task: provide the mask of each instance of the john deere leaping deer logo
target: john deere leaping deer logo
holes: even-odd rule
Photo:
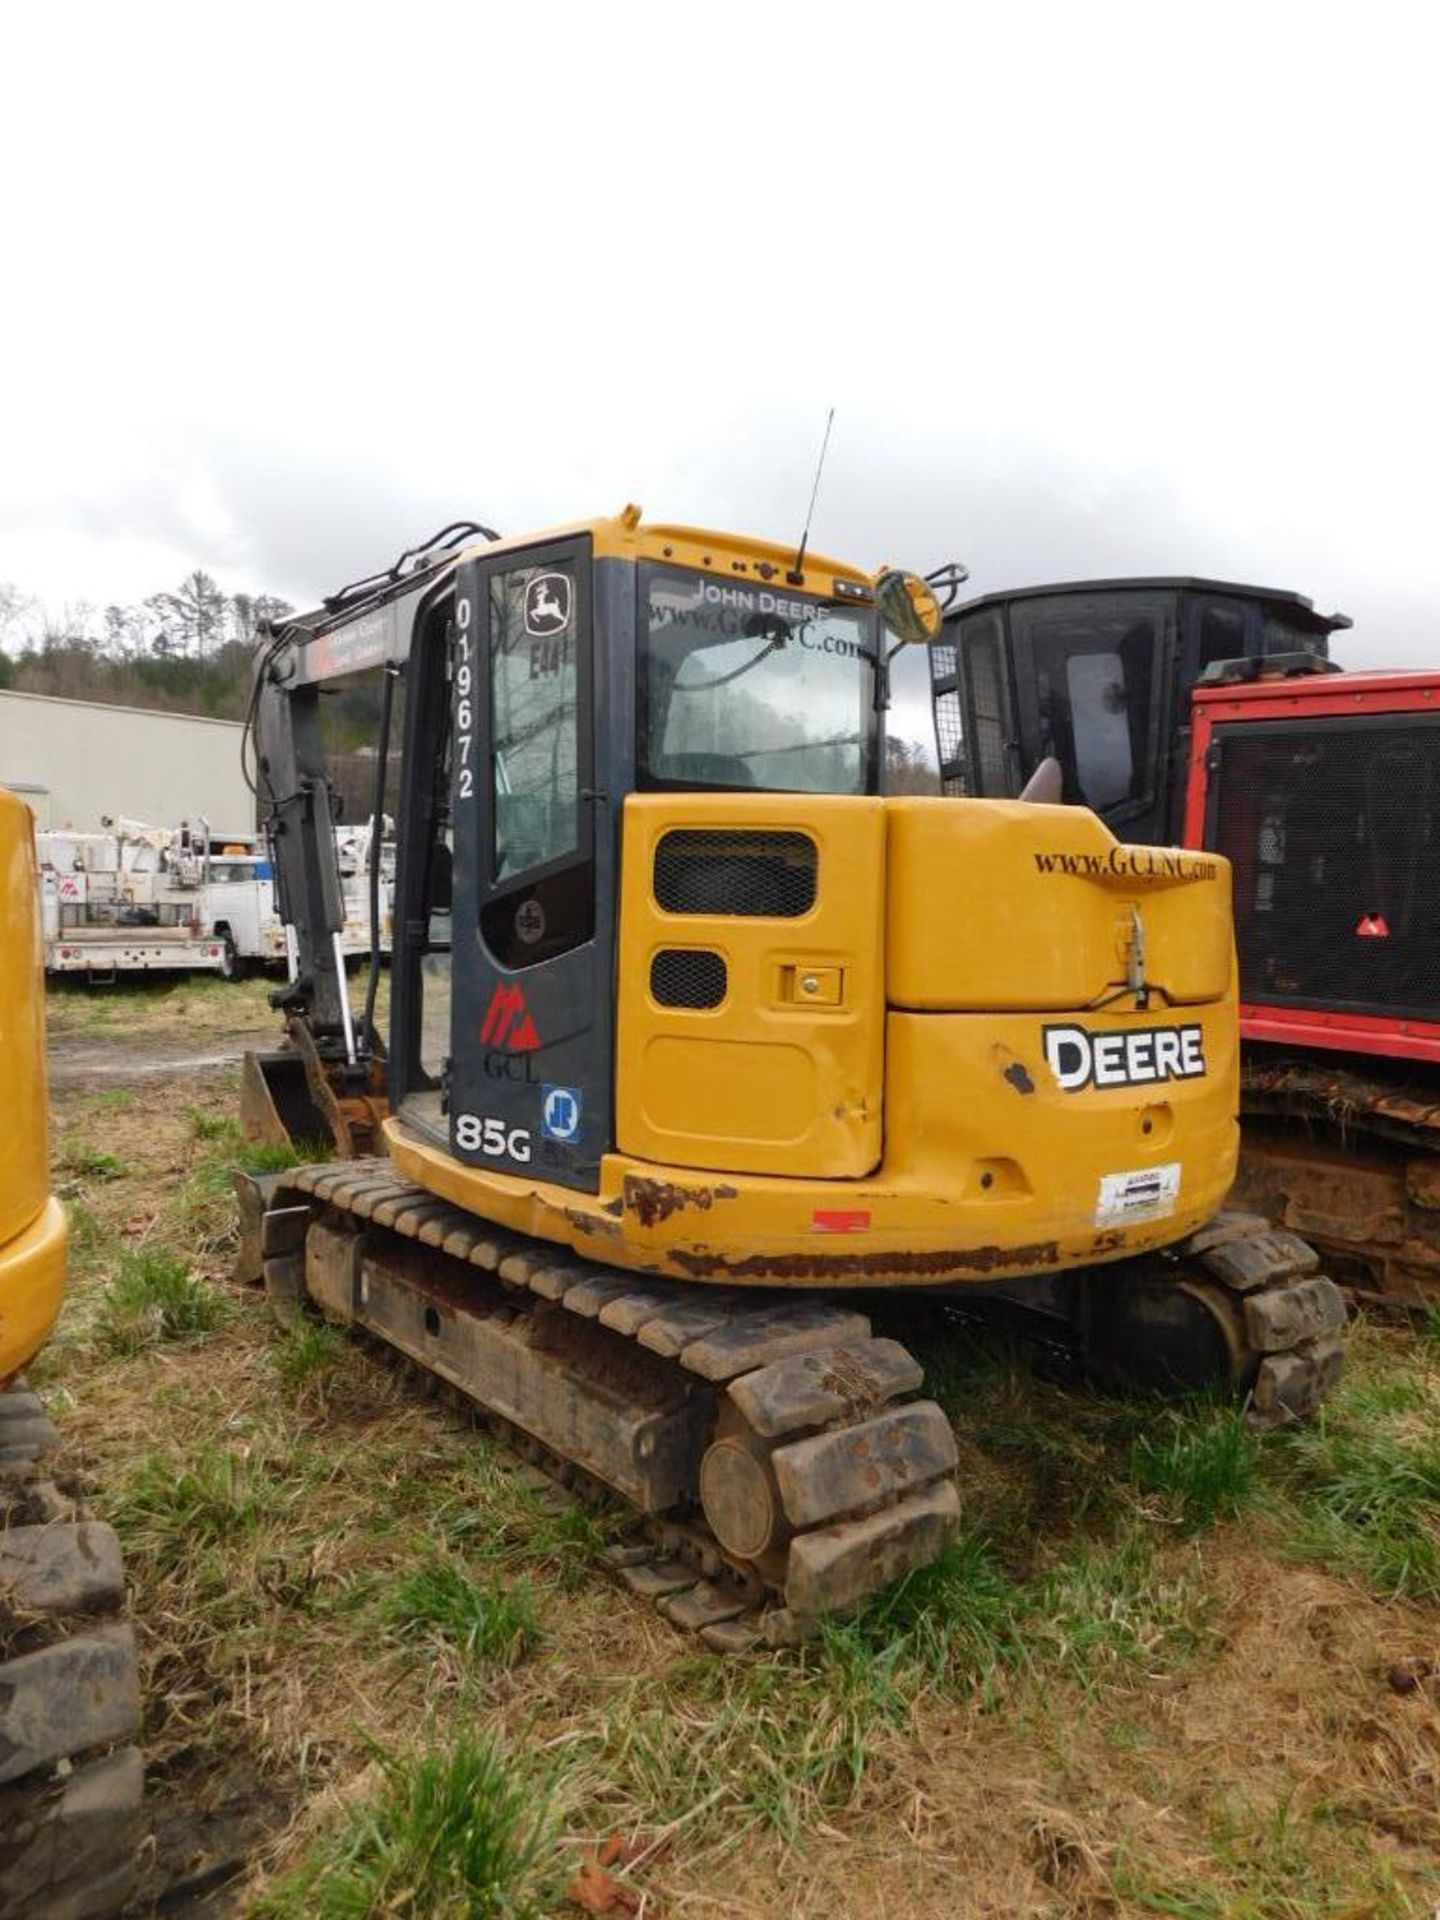
[[[543,638],[563,632],[571,622],[572,582],[567,574],[551,572],[537,575],[526,586],[524,610],[525,629],[529,636]]]

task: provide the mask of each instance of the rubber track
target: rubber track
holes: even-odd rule
[[[862,1351],[870,1331],[860,1315],[793,1295],[777,1301],[728,1291],[612,1269],[491,1225],[399,1177],[384,1158],[302,1168],[286,1176],[269,1203],[272,1213],[297,1204],[340,1211],[463,1261],[540,1300],[557,1301],[643,1345],[646,1327],[694,1313],[695,1325],[734,1332],[769,1321],[769,1347],[752,1355],[742,1382],[807,1347],[790,1330],[802,1311],[820,1315],[807,1341],[810,1349],[827,1344],[826,1313],[847,1325],[846,1338]],[[1244,1395],[1251,1424],[1271,1428],[1308,1416],[1336,1384],[1343,1368],[1344,1299],[1337,1287],[1317,1272],[1318,1257],[1304,1242],[1253,1214],[1221,1213],[1164,1257],[1177,1282],[1200,1292],[1225,1329],[1235,1389]],[[723,1650],[790,1643],[812,1631],[813,1622],[776,1603],[779,1591],[724,1551],[701,1519],[681,1524],[634,1512],[627,1542],[617,1542],[607,1557],[630,1589],[656,1601],[667,1616]],[[538,1486],[612,1497],[611,1490],[490,1410],[481,1408],[489,1423],[509,1435]],[[894,1395],[885,1392],[866,1402],[862,1392],[851,1406],[802,1427],[805,1435],[861,1423]],[[868,1524],[899,1500],[896,1496],[803,1531],[834,1536]],[[883,1549],[874,1554],[873,1592],[889,1583]],[[665,1350],[681,1368],[699,1355],[672,1342]],[[934,1514],[927,1522],[937,1551],[947,1524]],[[631,1309],[618,1330],[606,1310],[613,1304]],[[928,1468],[928,1493],[950,1485]],[[634,1310],[649,1292],[654,1321]],[[468,1396],[446,1389],[450,1397],[475,1410]],[[276,1250],[294,1252],[294,1235]]]
[[[144,1830],[142,1758],[132,1741],[141,1724],[138,1666],[133,1628],[123,1620],[125,1587],[118,1542],[109,1526],[86,1518],[48,1476],[45,1459],[61,1438],[32,1394],[19,1381],[0,1397],[0,1637],[0,1795],[0,1920],[23,1915],[56,1920],[90,1920],[120,1912],[136,1890]]]
[[[276,1259],[293,1259],[301,1240],[285,1211],[301,1202],[338,1211],[464,1262],[541,1301],[556,1302],[713,1386],[730,1423],[753,1424],[755,1390],[788,1384],[781,1363],[821,1352],[839,1354],[839,1382],[826,1405],[803,1404],[814,1377],[802,1383],[799,1403],[762,1406],[763,1448],[778,1446],[786,1456],[786,1505],[819,1514],[793,1526],[782,1574],[762,1581],[750,1564],[727,1553],[705,1523],[700,1507],[683,1524],[635,1512],[627,1541],[615,1543],[606,1558],[629,1590],[656,1601],[666,1616],[722,1652],[807,1638],[820,1611],[849,1609],[936,1553],[958,1516],[953,1435],[934,1403],[892,1400],[920,1383],[920,1368],[892,1341],[872,1341],[868,1319],[849,1308],[803,1296],[760,1296],[613,1269],[493,1226],[397,1176],[392,1163],[384,1158],[305,1167],[282,1176],[265,1216],[282,1222],[265,1247],[267,1285]],[[576,1492],[613,1494],[585,1471],[481,1407],[536,1470]],[[877,1481],[866,1442],[882,1438],[909,1450],[882,1459],[884,1486],[857,1494],[835,1462],[857,1474],[862,1453],[871,1483]],[[751,1416],[737,1410],[735,1386],[749,1387]],[[807,1602],[799,1610],[785,1603],[787,1589]],[[847,1453],[843,1437],[854,1428],[856,1443]]]
[[[1249,1422],[1263,1428],[1282,1426],[1311,1415],[1338,1384],[1344,1368],[1345,1299],[1338,1285],[1318,1272],[1319,1256],[1304,1240],[1254,1214],[1222,1211],[1168,1256],[1188,1280],[1194,1278],[1227,1324],[1237,1387],[1245,1394]]]

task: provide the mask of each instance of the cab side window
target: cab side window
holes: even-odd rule
[[[579,676],[574,565],[567,562],[496,572],[490,582],[492,757],[494,845],[491,852],[496,883],[575,851],[579,843]]]

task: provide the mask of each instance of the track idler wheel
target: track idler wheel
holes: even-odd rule
[[[1158,1265],[1145,1273],[1114,1275],[1103,1269],[1092,1284],[1086,1347],[1087,1365],[1101,1383],[1119,1390],[1175,1395],[1243,1387],[1244,1356],[1234,1348],[1234,1319],[1204,1286],[1181,1280]]]
[[[713,1437],[700,1463],[698,1492],[706,1522],[726,1555],[752,1573],[798,1618],[849,1610],[893,1580],[933,1558],[958,1515],[958,1498],[951,1478],[957,1460],[953,1432],[940,1407],[926,1400],[887,1404],[884,1383],[875,1399],[818,1427],[803,1418],[815,1409],[817,1381],[840,1382],[865,1351],[858,1344],[853,1354],[843,1349],[786,1361],[733,1383],[720,1405]],[[913,1361],[892,1343],[864,1343],[894,1349],[879,1356],[874,1371],[907,1380]]]
[[[1312,1413],[1337,1384],[1343,1371],[1345,1307],[1340,1288],[1318,1271],[1318,1255],[1304,1241],[1252,1214],[1221,1213],[1177,1249],[1129,1268],[1103,1270],[1093,1277],[1086,1313],[1086,1359],[1098,1379],[1115,1388],[1165,1393],[1224,1392],[1242,1400],[1254,1425],[1280,1425]]]
[[[793,1530],[786,1516],[771,1457],[775,1446],[752,1431],[729,1400],[721,1406],[715,1437],[702,1458],[699,1473],[700,1501],[706,1520],[722,1549],[733,1559],[753,1567],[768,1587],[783,1587],[786,1549]]]

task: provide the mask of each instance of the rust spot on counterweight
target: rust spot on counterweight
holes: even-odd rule
[[[600,1236],[606,1238],[620,1238],[622,1231],[621,1223],[607,1214],[578,1208],[566,1208],[563,1213],[570,1225],[582,1234]]]
[[[812,1253],[777,1255],[758,1254],[735,1260],[700,1250],[670,1249],[669,1257],[675,1265],[693,1276],[748,1280],[884,1281],[902,1278],[938,1282],[962,1275],[984,1275],[1006,1268],[1036,1269],[1058,1265],[1060,1256],[1057,1241],[1009,1247],[994,1245],[936,1252]]]
[[[651,1227],[688,1208],[707,1212],[717,1200],[737,1198],[737,1190],[729,1186],[685,1186],[672,1182],[631,1175],[624,1181],[624,1205],[635,1213],[643,1227]]]

